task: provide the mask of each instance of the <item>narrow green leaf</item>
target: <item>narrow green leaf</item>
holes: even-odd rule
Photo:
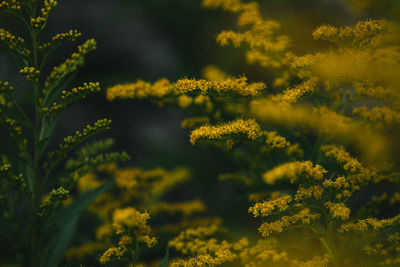
[[[169,244],[167,244],[166,251],[163,259],[160,263],[158,267],[167,267],[169,259]]]
[[[42,253],[40,261],[40,266],[47,267],[51,267],[58,266],[74,235],[80,215],[94,201],[95,201],[98,196],[109,189],[113,185],[113,181],[101,186],[93,190],[85,192],[79,196],[77,198],[73,203],[64,208],[54,215],[52,221],[45,230],[47,236],[46,240],[43,240],[47,245]]]
[[[49,106],[53,103],[64,89],[73,81],[77,74],[77,72],[74,72],[74,73],[65,79],[64,79],[58,84],[56,88],[51,88],[46,97],[44,101],[44,106],[48,107]]]
[[[0,108],[5,116],[15,120],[23,126],[31,130],[33,129],[32,123],[23,111],[15,107],[16,108],[12,108],[5,106],[1,106]]]

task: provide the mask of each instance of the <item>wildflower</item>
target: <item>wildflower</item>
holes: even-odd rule
[[[32,83],[38,83],[39,81],[39,77],[40,71],[36,69],[33,67],[26,67],[20,70],[21,75],[22,74],[26,76],[24,77],[28,78],[26,79]]]
[[[376,230],[374,231],[379,230],[388,226],[390,226],[396,223],[400,220],[400,215],[398,215],[388,219],[366,218],[368,219],[358,220],[357,222],[344,224],[337,230],[342,233],[343,233],[351,231],[356,231],[365,232],[371,229]]]
[[[343,146],[328,145],[320,146],[320,150],[327,156],[335,158],[339,163],[343,165],[343,168],[351,173],[355,173],[359,171],[362,167],[358,160],[352,157],[351,157],[349,153],[345,151]]]
[[[347,207],[342,203],[333,203],[329,201],[325,203],[325,208],[326,206],[329,210],[332,217],[341,219],[342,220],[348,220],[350,216],[350,209]]]
[[[290,207],[287,205],[292,201],[292,197],[289,195],[285,194],[279,197],[268,201],[264,201],[261,203],[256,203],[252,208],[251,206],[248,210],[249,213],[253,213],[254,217],[259,217],[257,216],[265,217],[271,214],[271,212],[275,210],[275,208],[277,208],[281,211],[283,211]]]
[[[82,36],[82,34],[77,30],[71,30],[65,33],[61,33],[57,34],[53,37],[52,38],[50,42],[46,43],[43,44],[38,47],[41,50],[49,49],[50,48],[54,49],[66,41],[70,41],[72,42],[76,40],[78,38]]]
[[[217,139],[221,138],[226,135],[241,134],[246,134],[247,138],[253,140],[257,138],[260,134],[260,127],[254,119],[247,120],[237,119],[237,120],[224,124],[216,126],[202,126],[199,128],[193,130],[190,134],[190,143],[194,144],[200,139],[206,138],[209,139]]]
[[[291,216],[284,216],[279,220],[271,222],[266,222],[261,225],[258,230],[262,236],[267,237],[271,235],[273,233],[279,233],[286,229],[287,228],[299,222],[303,224],[310,224],[311,220],[318,219],[321,215],[316,213],[314,214],[310,213],[308,209],[302,209],[298,214]]]
[[[273,131],[268,132],[264,130],[263,135],[267,136],[266,137],[266,143],[273,148],[281,149],[284,148],[288,147],[290,144],[284,137],[280,136],[277,132]]]
[[[317,186],[312,186],[308,188],[304,187],[300,187],[297,191],[295,198],[296,201],[302,200],[308,198],[312,198],[312,197],[316,199],[322,199],[323,189],[321,186],[315,185]]]
[[[288,89],[281,94],[276,96],[273,98],[275,101],[279,101],[285,103],[293,103],[295,102],[304,95],[313,93],[315,90],[316,83],[317,79],[316,78],[312,78],[312,79],[306,81],[298,85],[291,89]]]
[[[189,107],[192,103],[193,102],[193,98],[186,95],[182,95],[178,97],[178,104],[181,108],[185,108]]]
[[[219,94],[229,93],[233,93],[242,96],[255,96],[259,94],[263,90],[267,87],[263,82],[255,83],[247,83],[247,77],[242,77],[240,78],[228,79],[221,82],[203,80],[189,79],[182,79],[177,81],[174,85],[175,92],[178,94],[186,94],[186,93],[199,90],[203,94],[213,91]]]
[[[132,98],[144,98],[151,97],[160,98],[168,94],[172,91],[172,86],[170,82],[166,79],[161,79],[153,84],[140,80],[135,83],[117,85],[107,89],[107,100],[111,101],[117,98],[127,99]]]
[[[78,52],[72,54],[70,58],[60,65],[55,67],[46,80],[45,85],[46,90],[52,88],[57,85],[60,80],[69,74],[75,71],[76,69],[84,64],[84,58],[87,53],[96,49],[96,43],[94,39],[89,39],[83,44],[78,47]]]
[[[294,161],[296,162],[291,162],[283,164],[271,170],[264,173],[263,176],[263,180],[268,184],[273,184],[277,181],[284,178],[288,178],[292,184],[299,178],[297,177],[303,177],[314,180],[318,181],[322,179],[324,174],[327,172],[322,166],[318,165],[313,166],[313,163],[310,161],[298,162],[300,161]]]
[[[117,247],[112,247],[103,253],[99,260],[101,264],[104,264],[109,262],[111,257],[115,256],[116,257],[119,259],[126,253],[126,249],[125,248]]]
[[[23,56],[27,56],[30,54],[30,50],[25,47],[25,41],[23,38],[14,36],[9,32],[3,29],[0,29],[0,41],[7,47],[12,51],[13,51]],[[0,7],[1,9],[1,5],[5,2],[3,0],[3,3],[0,3]]]

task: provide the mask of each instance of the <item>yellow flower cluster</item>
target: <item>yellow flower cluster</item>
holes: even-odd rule
[[[285,194],[279,197],[268,201],[264,201],[261,203],[257,203],[253,206],[248,209],[248,212],[253,214],[255,218],[256,217],[261,216],[261,217],[265,217],[269,215],[277,208],[281,211],[282,211],[286,210],[289,206],[288,204],[292,201],[292,197],[289,195]]]
[[[116,257],[119,259],[126,253],[126,249],[121,247],[111,247],[103,253],[99,260],[101,264],[105,264],[105,263],[109,262],[111,257]]]
[[[52,47],[55,47],[67,40],[70,41],[74,41],[78,38],[82,36],[82,34],[77,30],[71,30],[65,33],[56,34],[54,37],[53,36],[51,42],[45,43],[38,47],[41,51],[42,50]]]
[[[315,180],[317,181],[322,180],[323,176],[327,171],[320,165],[316,164],[314,167],[312,161],[305,161],[303,162],[298,161],[285,163],[276,167],[271,170],[264,173],[263,178],[264,182],[268,184],[274,184],[278,181],[285,178],[289,179],[291,183],[295,183],[299,177],[304,177],[308,179]]]
[[[0,41],[7,47],[12,51],[20,54],[26,56],[30,54],[30,50],[25,47],[25,42],[23,38],[14,36],[9,32],[3,29],[0,29]]]
[[[97,121],[96,121],[93,126],[89,125],[88,125],[84,128],[82,132],[78,131],[76,131],[74,135],[65,137],[62,144],[59,145],[59,149],[55,151],[49,153],[49,157],[54,159],[54,157],[62,157],[66,155],[74,146],[86,140],[90,137],[97,133],[110,129],[111,121],[111,120],[106,119],[102,119]]]
[[[333,203],[329,201],[325,203],[325,207],[327,207],[332,217],[341,219],[342,220],[348,220],[350,217],[350,213],[351,211],[345,204],[341,203]]]
[[[172,91],[173,87],[170,82],[166,79],[161,79],[153,84],[140,80],[135,83],[123,84],[114,86],[107,89],[107,100],[111,101],[117,98],[127,99],[134,98],[144,98],[151,97],[160,98],[168,94]]]
[[[356,173],[362,169],[362,166],[356,158],[351,157],[349,153],[345,151],[344,147],[342,146],[330,145],[325,145],[320,147],[320,149],[325,155],[329,157],[333,157],[336,161],[342,165],[344,169],[350,173]]]
[[[71,90],[72,91],[67,91],[63,90],[61,94],[61,104],[54,102],[48,109],[47,107],[43,108],[43,110],[48,116],[64,109],[79,99],[84,99],[88,95],[95,92],[100,92],[101,90],[99,83],[90,82],[88,83],[84,83],[83,86],[76,87]]]
[[[317,79],[316,78],[312,78],[312,79],[306,81],[302,83],[297,85],[293,88],[287,90],[280,94],[273,97],[273,101],[276,101],[284,103],[292,103],[296,102],[302,97],[308,94],[314,93]]]
[[[400,113],[386,106],[380,107],[374,107],[370,109],[365,106],[361,106],[363,107],[354,108],[353,110],[353,114],[359,116],[364,119],[369,121],[375,125],[380,126],[378,127],[382,128],[387,125],[391,125],[395,123],[397,124],[400,123]]]
[[[20,73],[23,74],[27,79],[27,80],[31,82],[32,83],[38,83],[39,81],[39,79],[40,71],[36,69],[33,67],[26,67],[22,69],[21,68]]]
[[[181,127],[185,129],[191,129],[195,128],[200,125],[209,123],[209,118],[207,117],[192,117],[194,118],[189,118],[182,121],[181,123]]]
[[[229,76],[224,72],[220,69],[215,66],[211,65],[209,65],[203,69],[203,76],[208,80],[214,81],[217,82],[222,82],[226,80],[232,78]]]
[[[287,148],[289,145],[290,147],[290,142],[287,141],[285,137],[280,136],[277,132],[273,131],[263,131],[262,135],[266,136],[266,142],[269,146],[273,148],[280,149]]]
[[[252,119],[246,120],[241,119],[237,119],[237,120],[220,125],[216,126],[211,126],[205,125],[193,130],[190,134],[190,142],[194,145],[198,140],[203,139],[211,139],[209,140],[222,138],[225,136],[241,134],[246,135],[248,139],[253,140],[260,136],[261,132],[260,127],[256,121]]]
[[[332,26],[328,25],[324,25],[317,28],[313,33],[314,39],[322,39],[327,40],[333,42],[344,42],[348,40],[352,40],[354,44],[364,45],[366,44],[370,45],[372,41],[371,39],[382,33],[389,31],[391,27],[390,23],[384,20],[368,20],[366,21],[360,21],[353,27],[347,26],[343,28],[339,28]]]
[[[178,94],[184,94],[195,91],[199,91],[203,94],[209,93],[210,90],[218,94],[231,93],[236,94],[240,96],[255,96],[260,94],[267,86],[262,82],[254,83],[248,83],[246,77],[241,77],[232,79],[230,78],[220,82],[205,80],[187,79],[183,79],[179,80],[174,84],[175,92]]]
[[[43,28],[47,22],[50,11],[58,4],[57,1],[53,0],[44,0],[44,5],[42,9],[41,7],[41,16],[39,16],[35,18],[31,18],[30,22],[32,27],[37,28]]]
[[[83,44],[78,47],[78,52],[72,54],[70,58],[60,65],[55,67],[51,73],[47,78],[45,84],[46,89],[57,84],[59,80],[77,69],[77,67],[84,65],[84,56],[91,51],[96,49],[96,43],[94,39],[89,39]]]
[[[243,266],[249,267],[266,266],[270,265],[271,263],[286,266],[285,264],[289,263],[290,261],[288,254],[285,251],[279,252],[273,247],[276,245],[276,242],[271,242],[271,240],[258,240],[256,245],[249,247],[247,238],[244,238],[234,245],[238,251],[239,257]]]
[[[133,233],[136,239],[141,242],[145,243],[149,247],[154,246],[157,242],[156,237],[150,237],[149,235],[151,231],[150,227],[147,225],[147,221],[150,217],[149,213],[145,212],[141,213],[132,207],[127,207],[129,208],[118,209],[113,212],[113,226],[115,230],[118,235],[127,233],[129,234]]]
[[[4,0],[0,2],[0,9],[5,8],[11,11],[17,11],[21,10],[21,4],[20,0]]]
[[[341,226],[338,230],[339,232],[343,233],[351,231],[355,231],[366,232],[372,229],[376,231],[381,229],[392,225],[399,222],[400,220],[400,215],[387,219],[368,218],[366,219],[356,221],[358,222],[352,223],[348,223]]]
[[[313,220],[320,218],[320,214],[316,213],[310,213],[309,209],[304,209],[299,212],[299,213],[292,216],[284,216],[279,220],[271,222],[266,222],[261,225],[258,229],[261,235],[265,237],[269,236],[273,233],[279,233],[291,226],[298,223],[306,224],[310,224],[312,219]]]
[[[242,1],[227,1],[203,0],[203,6],[211,8],[216,8],[220,7],[231,12],[238,13],[238,25],[240,28],[249,27],[250,29],[244,32],[222,31],[217,37],[217,41],[222,47],[231,43],[236,47],[240,46],[242,43],[246,43],[250,48],[246,53],[247,61],[250,63],[258,63],[264,67],[272,66],[273,67],[281,67],[283,62],[283,52],[286,51],[289,45],[290,41],[288,37],[283,35],[278,35],[274,32],[281,26],[276,21],[263,19],[260,12],[258,2],[243,3]]]
[[[309,198],[314,198],[320,200],[322,197],[323,192],[323,188],[320,186],[316,185],[307,188],[305,187],[300,187],[297,191],[296,195],[295,196],[295,200],[298,201]]]
[[[224,263],[231,262],[237,259],[237,256],[229,250],[225,250],[221,249],[222,250],[216,250],[214,256],[207,254],[200,255],[186,259],[181,259],[173,260],[169,266],[174,267],[185,267],[208,266],[214,266],[221,265]]]
[[[202,212],[206,210],[206,208],[204,204],[201,200],[197,199],[197,200],[182,202],[177,202],[173,203],[167,202],[162,202],[158,204],[151,208],[151,210],[154,214],[161,213],[175,214],[180,213],[184,215],[185,216],[190,216],[195,213]]]
[[[338,177],[333,181],[330,179],[325,179],[323,182],[323,184],[324,188],[328,188],[343,189],[347,188],[350,186],[348,182],[346,181],[345,177],[341,176],[342,177]]]
[[[8,81],[2,82],[0,80],[0,92],[10,92],[14,90],[14,87],[10,85]]]
[[[10,118],[6,118],[5,121],[6,126],[14,133],[17,135],[21,135],[22,133],[22,128],[16,120]]]

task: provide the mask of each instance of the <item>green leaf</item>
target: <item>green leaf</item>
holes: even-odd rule
[[[93,190],[82,193],[74,202],[61,210],[58,213],[54,214],[52,222],[48,225],[44,231],[47,235],[47,239],[42,241],[47,244],[41,256],[39,266],[50,267],[58,266],[74,235],[79,218],[83,211],[101,194],[109,189],[113,184],[113,180]]]
[[[48,107],[49,106],[55,101],[60,94],[72,81],[76,77],[77,73],[78,72],[75,72],[67,78],[63,80],[58,84],[56,88],[50,88],[50,90],[47,95],[44,101],[44,106]]]
[[[7,117],[15,120],[20,124],[31,130],[33,129],[33,126],[31,122],[24,112],[18,108],[17,107],[13,108],[12,108],[5,106],[1,106],[0,109],[1,109],[3,114]]]
[[[36,105],[37,101],[37,97],[35,95],[31,90],[27,89],[26,90],[23,86],[22,89],[21,87],[22,91],[27,99],[31,104]]]
[[[167,244],[166,251],[163,259],[160,263],[158,267],[167,267],[168,262],[169,258],[169,244]]]

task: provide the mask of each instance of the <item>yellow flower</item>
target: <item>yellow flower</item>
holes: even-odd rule
[[[351,210],[342,203],[333,203],[329,201],[325,203],[325,207],[327,207],[330,212],[330,213],[334,218],[338,218],[342,220],[347,220],[349,219]]]
[[[264,173],[263,176],[263,180],[268,184],[273,184],[282,179],[287,178],[293,183],[297,180],[297,178],[303,176],[308,179],[316,180],[317,181],[322,180],[323,176],[327,171],[321,166],[317,164],[314,167],[311,161],[298,162],[300,161],[296,161],[294,162],[289,162],[278,166],[271,170]]]
[[[246,135],[248,139],[254,140],[261,135],[260,127],[254,119],[247,120],[237,119],[237,120],[224,124],[216,126],[203,126],[196,129],[191,132],[190,137],[190,141],[193,145],[200,139],[205,139],[203,138],[212,139],[218,139],[224,137],[225,135],[242,134]]]

